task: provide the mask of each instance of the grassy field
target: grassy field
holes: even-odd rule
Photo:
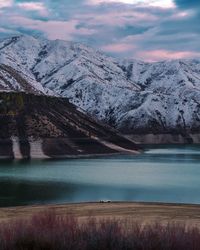
[[[114,203],[88,203],[63,205],[8,208],[4,208],[0,209],[0,249],[3,250],[100,250],[189,250],[200,250],[200,225],[199,221],[200,215],[200,206],[194,205],[167,204],[145,203]]]
[[[114,202],[109,203],[82,203],[74,204],[56,205],[34,206],[21,207],[5,208],[0,208],[0,222],[11,220],[28,218],[34,215],[43,211],[54,211],[58,215],[72,215],[78,219],[83,220],[89,217],[94,217],[98,219],[102,218],[111,219],[109,218],[124,219],[128,219],[132,221],[137,221],[141,223],[149,223],[157,221],[160,223],[174,222],[183,223],[187,225],[198,226],[200,229],[200,205],[169,204],[157,203],[142,203]]]

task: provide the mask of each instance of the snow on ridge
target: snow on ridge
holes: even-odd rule
[[[105,55],[101,52],[83,44],[59,40],[51,41],[41,38],[35,38],[28,36],[17,36],[17,37],[6,39],[0,41],[0,64],[11,66],[17,72],[35,89],[44,94],[66,97],[73,103],[91,115],[114,126],[123,132],[132,133],[136,131],[143,133],[147,128],[151,132],[164,132],[172,130],[179,130],[183,131],[198,130],[200,123],[200,60],[195,59],[163,61],[161,62],[150,63],[134,60],[124,60],[120,61]],[[1,75],[8,80],[8,77],[0,70],[0,88],[6,88],[6,82]],[[20,82],[16,83],[16,85],[20,91],[21,86]],[[15,84],[10,82],[11,85]]]

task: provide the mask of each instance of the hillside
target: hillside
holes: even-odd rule
[[[89,47],[78,43],[69,42],[57,40],[55,41],[49,41],[41,38],[37,39],[27,36],[19,36],[0,41],[0,86],[2,90],[18,91],[18,89],[27,92],[27,87],[32,92],[37,91],[49,95],[67,97],[69,101],[96,118],[112,126],[121,132],[126,134],[130,134],[140,142],[189,142],[200,143],[200,60],[184,60],[166,61],[155,63],[148,63],[132,60],[134,61],[123,60],[119,61]],[[15,80],[10,82],[12,78],[6,77],[9,72],[5,72],[5,67],[10,67],[28,83],[26,88],[22,81],[18,81],[20,87],[12,87],[16,85]],[[2,83],[1,78],[7,79]]]
[[[75,106],[71,104],[65,99],[40,95],[21,93],[5,93],[0,93],[0,116],[1,120],[0,125],[0,159],[10,159],[51,158],[83,157],[124,153],[129,154],[134,154],[138,148],[132,141],[128,140],[116,133],[116,131],[105,125],[98,123],[82,113],[76,110]]]

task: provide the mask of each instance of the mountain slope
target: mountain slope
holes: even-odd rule
[[[0,63],[11,67],[23,77],[34,88],[45,94],[66,97],[74,104],[87,113],[127,134],[141,135],[148,134],[180,134],[187,138],[189,134],[193,133],[200,134],[200,61],[196,60],[185,60],[167,61],[156,63],[146,63],[138,61],[129,61],[125,60],[118,62],[117,60],[107,56],[100,52],[81,44],[57,40],[55,41],[50,41],[43,39],[37,39],[27,36],[20,36],[7,39],[0,42]],[[1,90],[5,87],[0,81]]]
[[[127,81],[126,77],[122,70],[114,59],[106,56],[101,53],[81,44],[57,40],[55,41],[50,41],[42,39],[37,39],[27,36],[20,36],[4,40],[0,44],[0,63],[8,65],[30,78],[30,83],[33,78],[40,88],[44,88],[46,92],[49,90],[53,91],[53,95],[60,95],[63,97],[67,97],[76,105],[99,118],[104,119],[106,115],[106,111],[109,110],[110,102],[114,102],[118,97],[119,92],[124,93],[139,90],[141,88],[131,81]]]
[[[16,71],[15,69],[7,65],[1,64],[0,65],[0,92],[5,91],[9,92],[10,91],[23,92],[39,94],[44,94],[46,93],[42,87],[38,87],[36,84],[35,86],[34,82],[30,80],[32,79],[27,79],[26,75],[25,75],[21,72]]]
[[[132,115],[143,121],[144,130],[150,121],[152,121],[153,125],[156,130],[152,129],[153,132],[185,132],[190,131],[199,132],[200,120],[200,61],[194,60],[177,60],[175,61],[169,61],[150,64],[139,62],[122,62],[121,65],[127,74],[128,78],[136,82],[144,90],[140,93],[145,93],[145,97],[140,106],[136,109],[130,110],[128,116]],[[153,122],[154,118],[156,122]],[[141,125],[139,125],[140,129]]]
[[[115,154],[122,153],[135,153],[138,148],[133,142],[116,133],[116,131],[105,125],[96,122],[80,112],[76,110],[75,106],[71,104],[65,99],[40,95],[21,93],[11,93],[0,93],[0,114],[1,118],[0,127],[0,158],[19,158],[58,158],[75,157],[95,155]]]

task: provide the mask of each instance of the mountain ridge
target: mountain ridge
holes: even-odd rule
[[[0,64],[8,66],[12,68],[20,74],[37,90],[43,94],[59,96],[68,98],[74,104],[79,108],[88,114],[114,127],[123,133],[130,134],[181,134],[187,136],[191,133],[199,133],[200,119],[200,61],[192,59],[182,60],[166,61],[150,63],[134,60],[119,60],[115,59],[87,46],[78,43],[68,42],[60,40],[53,41],[25,36],[6,39],[0,42]],[[26,91],[21,87],[18,91]],[[1,77],[0,79],[0,89],[1,87]]]

